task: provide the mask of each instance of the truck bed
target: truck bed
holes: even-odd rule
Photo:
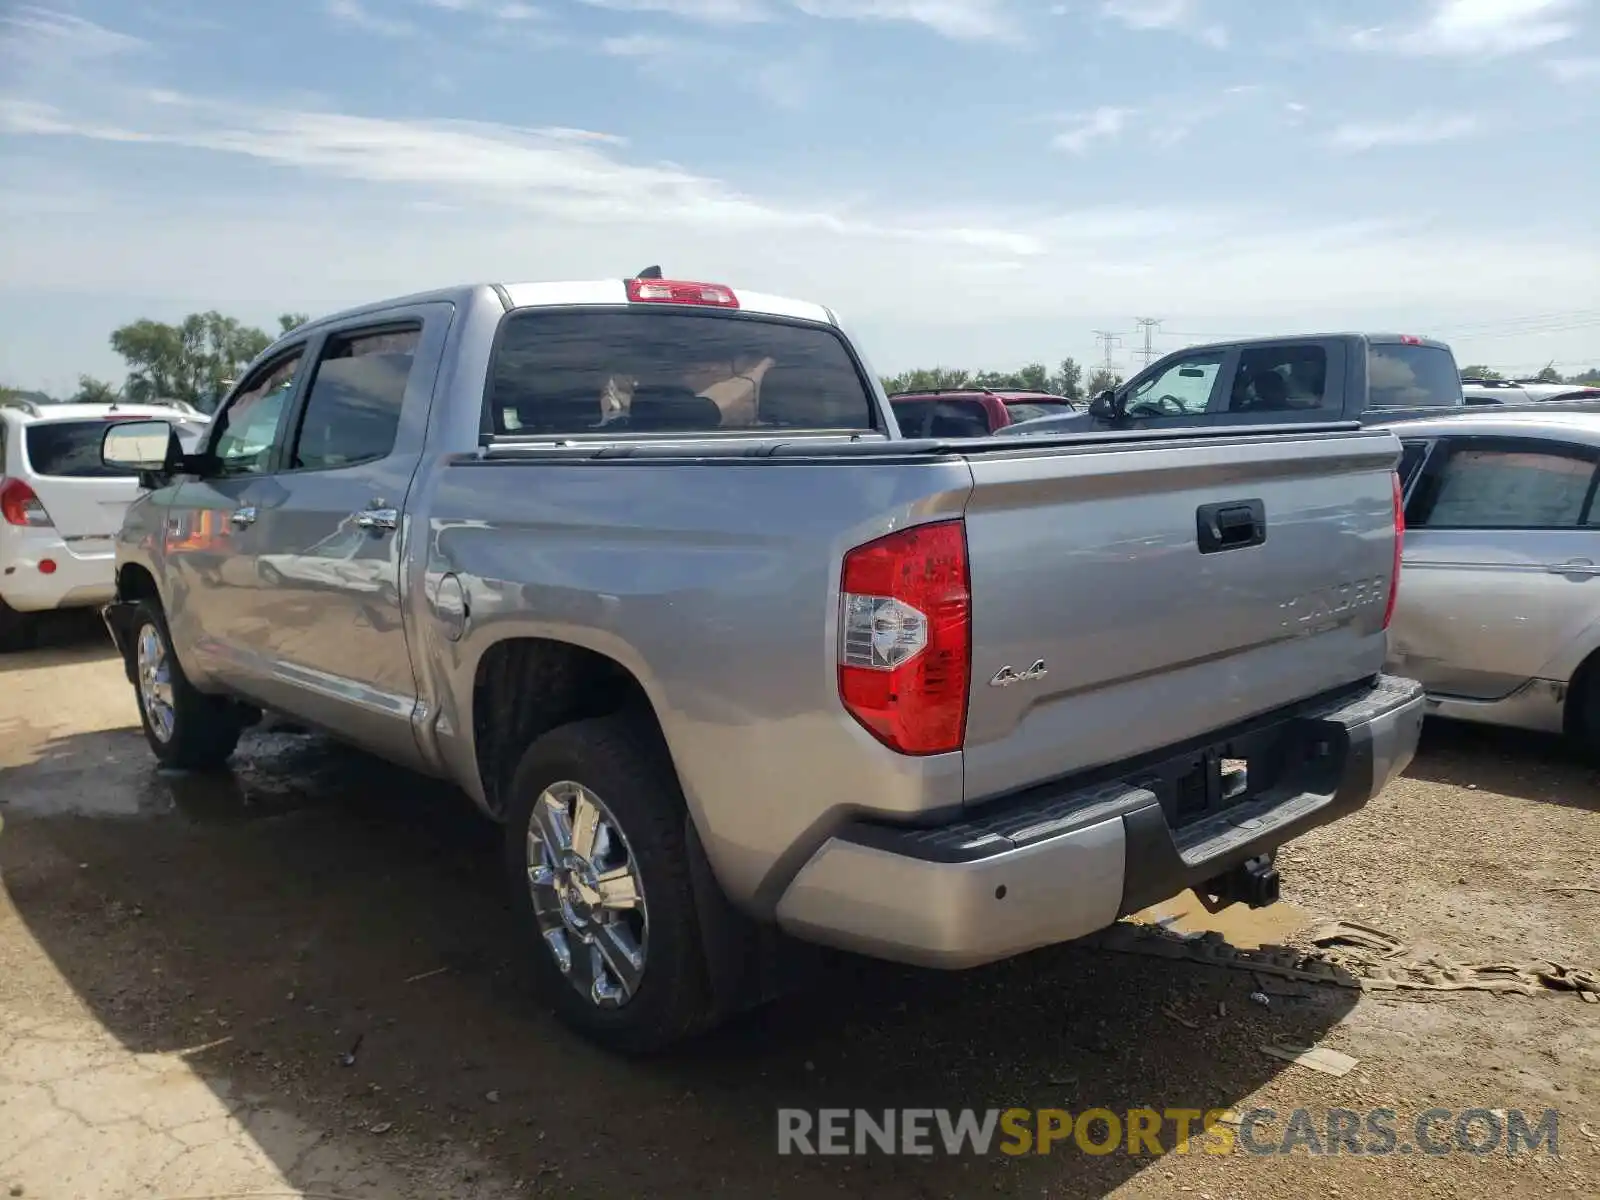
[[[1379,673],[1384,655],[1383,617],[1393,559],[1392,471],[1400,448],[1392,433],[1341,425],[1079,434],[1033,440],[900,441],[874,437],[682,438],[621,445],[501,439],[434,472],[415,510],[427,514],[425,579],[430,597],[447,571],[463,583],[473,617],[468,638],[424,651],[438,661],[423,683],[451,731],[464,731],[451,697],[471,694],[474,645],[509,636],[549,637],[588,647],[620,663],[637,678],[657,711],[718,876],[732,895],[761,904],[798,864],[773,861],[771,846],[806,848],[851,815],[916,821],[1140,754]],[[842,710],[835,675],[841,559],[849,549],[910,523],[964,517],[971,574],[972,650],[965,750],[925,757],[896,754],[874,740]],[[1198,512],[1242,505],[1264,516],[1264,541],[1202,553]],[[1043,672],[1012,686],[990,686],[1002,671],[1024,672],[1042,660]],[[470,754],[470,738],[438,745],[443,758]],[[870,795],[859,792],[861,778],[880,780]]]

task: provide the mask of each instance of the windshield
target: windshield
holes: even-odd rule
[[[1371,345],[1369,352],[1369,387],[1371,407],[1461,406],[1465,403],[1458,370],[1450,352],[1442,347],[1399,344]]]
[[[522,310],[505,317],[490,378],[489,403],[495,433],[517,435],[608,434],[726,430],[872,430],[875,426],[873,400],[842,338],[828,328],[728,315],[649,311],[595,312]]]

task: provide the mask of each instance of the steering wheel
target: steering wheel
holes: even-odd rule
[[[1127,411],[1130,415],[1143,416],[1182,416],[1188,413],[1182,401],[1168,393],[1153,400],[1143,398]]]

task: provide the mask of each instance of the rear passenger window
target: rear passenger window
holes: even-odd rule
[[[699,433],[720,430],[871,430],[875,411],[865,382],[841,339],[829,329],[747,317],[663,312],[587,312],[522,310],[504,318],[489,384],[488,405],[491,430],[500,435],[627,435],[643,433]]]
[[[337,336],[329,340],[310,383],[290,464],[293,469],[323,469],[344,467],[384,458],[394,450],[405,393],[421,332],[419,325],[404,328]]]
[[[951,400],[934,402],[925,435],[932,438],[957,438],[986,437],[990,432],[988,414],[982,402],[973,400]]]
[[[1325,349],[1318,344],[1272,346],[1242,351],[1230,395],[1229,412],[1291,412],[1316,410],[1325,406],[1327,396],[1328,362]]]
[[[1428,528],[1578,528],[1584,521],[1595,476],[1595,461],[1591,457],[1540,447],[1478,447],[1454,449],[1428,483],[1427,494],[1419,507],[1417,525]]]

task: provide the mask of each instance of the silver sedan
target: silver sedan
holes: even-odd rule
[[[1401,464],[1407,520],[1398,602],[1390,632],[1390,670],[1419,680],[1429,692],[1429,711],[1452,718],[1568,734],[1600,753],[1600,506],[1596,502],[1597,467],[1600,463],[1600,413],[1504,411],[1481,407],[1453,416],[1392,423],[1405,448]]]

